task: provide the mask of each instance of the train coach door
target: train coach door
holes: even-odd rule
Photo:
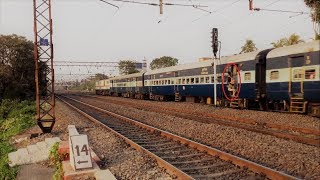
[[[303,55],[301,56],[290,57],[289,60],[290,77],[289,84],[289,90],[290,96],[303,96],[303,92],[304,72],[305,72],[304,69],[303,64],[304,66],[304,57]]]
[[[177,77],[179,77],[179,75],[178,71],[173,72],[174,74],[174,85],[173,83],[174,91],[175,93],[179,93],[178,82]]]
[[[179,93],[179,84],[178,86],[179,82],[178,80],[179,74],[178,70],[177,72],[176,70],[173,75],[174,77],[173,85],[174,97],[175,101],[180,101],[181,99],[181,97]]]

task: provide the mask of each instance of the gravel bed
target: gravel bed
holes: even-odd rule
[[[208,124],[157,113],[145,111],[114,104],[87,99],[86,102],[97,105],[105,109],[134,118],[146,123],[165,130],[181,135],[185,137],[208,145],[230,153],[242,157],[278,170],[283,171],[295,176],[308,179],[315,179],[320,178],[320,167],[319,156],[320,148],[282,139],[277,138],[273,136],[265,135],[240,129],[214,124]]]
[[[320,130],[320,119],[318,118],[305,115],[274,112],[269,112],[250,110],[243,110],[227,108],[216,108],[212,106],[198,103],[180,102],[179,103],[175,102],[162,102],[145,100],[145,101],[134,99],[117,97],[103,96],[98,97],[104,98],[108,101],[116,100],[126,102],[133,102],[139,104],[146,104],[167,107],[192,111],[214,114],[222,116],[252,119],[259,122],[272,123],[283,124],[287,126],[291,126],[303,128],[308,128],[313,129]]]
[[[87,134],[89,138],[89,143],[94,152],[105,162],[105,168],[109,169],[114,174],[117,179],[173,179],[170,175],[166,173],[164,169],[159,167],[155,161],[146,155],[132,148],[121,139],[111,132],[103,127],[92,122],[78,113],[74,111],[62,102],[56,100],[56,118],[57,120],[53,130],[52,134],[47,134],[31,139],[26,139],[14,145],[17,147],[25,147],[26,145],[35,143],[43,140],[48,137],[59,136],[63,141],[68,139],[67,125],[74,124],[80,133]],[[36,126],[35,126],[24,133],[13,138],[13,142],[18,139],[26,137],[32,133],[39,133],[42,131]]]

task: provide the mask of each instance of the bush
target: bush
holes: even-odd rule
[[[23,131],[24,130],[33,126],[37,123],[34,118],[35,112],[35,106],[33,102],[28,101],[24,101],[20,102],[17,100],[3,100],[0,106],[0,180],[4,179],[7,180],[11,179],[15,179],[18,171],[17,167],[11,168],[8,164],[8,154],[15,149],[10,145],[9,140],[11,137]]]
[[[61,180],[62,178],[63,173],[62,164],[63,159],[64,159],[62,155],[60,155],[58,151],[59,147],[59,142],[56,142],[53,147],[52,147],[50,151],[50,155],[49,158],[50,156],[51,166],[52,164],[55,168],[55,173],[53,177],[54,180]]]

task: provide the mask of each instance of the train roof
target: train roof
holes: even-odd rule
[[[228,56],[221,58],[220,62],[222,62],[218,64],[220,64],[235,63],[240,62],[252,60],[255,60],[256,56],[261,52],[261,50],[257,50],[257,51],[250,52],[248,53],[238,54],[230,56]]]
[[[314,41],[309,42],[305,43],[302,43],[294,45],[283,47],[278,48],[274,49],[268,53],[267,58],[281,57],[294,54],[299,54],[301,53],[319,51],[320,49],[320,40],[316,40]]]
[[[129,78],[137,77],[141,77],[145,71],[140,71],[142,72],[136,73],[125,75],[118,76],[110,78],[108,79],[110,80],[115,80]]]
[[[168,67],[159,69],[151,70],[145,73],[145,75],[148,75],[162,73],[176,71],[184,70],[188,69],[199,68],[203,67],[212,66],[213,60],[207,60],[209,61],[191,63]],[[250,60],[254,60],[259,53],[261,51],[256,51],[248,53],[234,55],[230,56],[226,56],[221,58],[219,62],[218,60],[218,65],[221,64],[225,64],[233,62],[234,63],[246,61]]]
[[[146,75],[155,74],[167,72],[176,71],[187,69],[199,68],[202,67],[211,66],[212,60],[208,60],[208,61],[192,63],[179,65],[163,68],[152,70],[151,70],[144,74]]]

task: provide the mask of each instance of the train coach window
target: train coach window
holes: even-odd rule
[[[303,70],[301,69],[297,69],[293,70],[293,79],[296,80],[301,80],[303,77]]]
[[[270,80],[277,80],[279,77],[279,71],[271,71],[270,76]]]
[[[222,76],[221,75],[217,75],[217,82],[221,83],[222,81]]]
[[[185,79],[182,79],[182,84],[185,84]]]
[[[211,76],[211,83],[214,83],[214,76]]]
[[[251,72],[246,72],[244,75],[244,81],[250,81],[251,79]]]
[[[210,81],[210,77],[207,76],[206,79],[205,83],[209,83]]]
[[[199,77],[195,78],[195,83],[198,84],[199,82],[199,78],[197,78]]]
[[[201,77],[200,79],[200,83],[204,83],[204,77]]]
[[[188,77],[186,80],[186,84],[190,84],[190,79]]]
[[[195,78],[191,78],[191,84],[194,84],[195,80]]]
[[[316,76],[315,69],[309,69],[305,71],[305,79],[315,79],[315,74]]]

